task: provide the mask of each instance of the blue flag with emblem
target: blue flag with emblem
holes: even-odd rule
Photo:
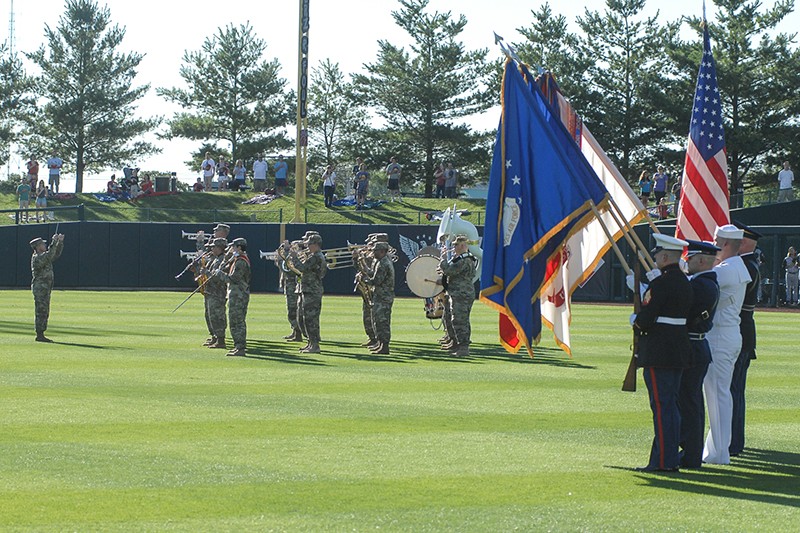
[[[501,105],[502,115],[494,148],[494,154],[490,177],[483,242],[483,257],[480,299],[500,312],[500,342],[509,352],[516,353],[524,346],[532,356],[532,344],[538,342],[542,325],[539,303],[540,294],[546,282],[547,261],[560,252],[565,242],[594,218],[593,206],[601,211],[607,209],[608,192],[544,97],[528,71],[509,60],[505,66]]]

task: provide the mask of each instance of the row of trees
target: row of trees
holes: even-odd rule
[[[26,153],[57,153],[74,165],[79,192],[85,170],[98,171],[148,156],[158,149],[144,139],[147,132],[199,141],[198,148],[187,163],[197,167],[205,151],[227,140],[233,159],[251,159],[259,152],[272,153],[289,148],[294,96],[281,76],[279,61],[266,58],[267,45],[248,24],[223,27],[197,51],[186,51],[179,72],[185,86],[155,89],[158,94],[182,108],[173,118],[137,118],[137,103],[150,87],[133,85],[142,55],[119,52],[126,30],[112,23],[109,10],[90,0],[68,0],[56,28],[45,27],[46,45],[26,55],[38,68],[39,76],[27,76],[19,59],[0,48],[0,141],[21,143]],[[378,56],[359,73],[347,77],[333,60],[325,60],[312,73],[309,97],[310,168],[360,156],[379,165],[395,153],[403,160],[406,175],[418,178],[426,194],[431,195],[433,170],[438,161],[453,160],[475,181],[487,178],[493,132],[472,129],[469,120],[497,103],[501,61],[489,59],[488,49],[468,50],[460,39],[467,22],[464,16],[430,11],[427,0],[399,0],[392,17],[408,36],[408,48],[380,40]],[[532,13],[532,23],[518,29],[517,49],[524,60],[555,73],[564,91],[625,176],[631,178],[661,162],[680,169],[700,53],[700,20],[691,17],[661,25],[655,17],[644,17],[645,0],[607,0],[602,11],[587,10],[575,21],[581,33],[571,33],[567,19],[554,15],[548,3]],[[762,8],[760,0],[714,0],[718,16],[710,25],[724,106],[730,172],[733,187],[766,179],[780,160],[800,153],[799,97],[800,57],[794,35],[776,34],[774,28],[794,9],[793,0],[777,0],[771,8]],[[681,40],[680,27],[696,28],[699,37]]]

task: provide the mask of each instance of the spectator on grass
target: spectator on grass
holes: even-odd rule
[[[361,157],[356,157],[355,164],[353,168],[353,175],[352,186],[353,196],[356,197],[357,181],[357,175],[360,171],[363,161]]]
[[[131,178],[129,181],[130,185],[128,191],[129,195],[131,199],[135,199],[142,195],[142,191],[139,185],[137,178]]]
[[[783,164],[783,169],[778,173],[779,189],[778,202],[785,202],[794,200],[793,185],[793,173],[789,162],[785,161]]]
[[[640,188],[640,198],[643,205],[647,208],[649,201],[649,197],[651,193],[652,185],[652,178],[648,175],[646,170],[640,174],[638,181],[638,185]]]
[[[456,192],[458,184],[460,174],[458,170],[454,168],[452,163],[448,161],[445,173],[445,196],[448,198],[456,198]]]
[[[198,177],[196,183],[193,184],[193,191],[196,192],[203,192],[205,188],[205,187],[201,179],[201,178]]]
[[[20,212],[20,219],[24,218],[25,223],[30,219],[27,211],[30,206],[31,187],[26,177],[22,178],[16,190],[19,202],[19,210],[26,210]]]
[[[273,168],[275,175],[275,180],[276,196],[284,196],[284,191],[287,185],[288,166],[284,159],[283,155],[278,155],[278,161],[274,164]]]
[[[267,174],[268,165],[264,158],[263,153],[260,153],[257,160],[253,164],[253,181],[254,191],[263,192],[266,190]]]
[[[241,159],[238,159],[235,164],[233,171],[233,181],[231,185],[231,190],[236,191],[245,190],[246,176],[246,169]]]
[[[445,175],[445,171],[443,163],[439,163],[439,164],[434,172],[434,175],[436,187],[435,194],[435,198],[445,198],[445,184],[446,180]]]
[[[115,198],[119,198],[123,195],[118,183],[117,184],[115,174],[112,174],[109,181],[107,183],[107,195],[112,196]]]
[[[142,195],[145,196],[152,195],[154,192],[153,183],[149,175],[145,173],[144,178],[141,184]]]
[[[661,199],[666,196],[668,186],[669,176],[665,171],[665,167],[662,165],[657,166],[657,171],[653,176],[653,190],[656,205],[661,205]]]
[[[60,174],[63,164],[63,160],[60,158],[53,152],[51,158],[46,162],[49,169],[49,188],[57,195],[59,191],[60,179]]]
[[[36,208],[36,212],[35,212],[37,223],[40,219],[39,210],[42,209],[41,221],[45,221],[47,203],[48,189],[45,184],[44,180],[40,180],[36,192],[36,198],[35,202]]]
[[[334,196],[336,184],[336,174],[333,165],[329,164],[323,174],[324,200],[325,207],[331,207],[334,200]]]
[[[387,180],[387,186],[390,196],[390,201],[394,202],[396,196],[398,200],[402,200],[399,184],[402,170],[402,167],[397,162],[397,158],[392,155],[390,162],[386,168]]]
[[[367,197],[369,181],[370,175],[366,168],[366,164],[361,163],[359,171],[356,175],[356,210],[360,210],[364,209],[364,205]]]
[[[228,185],[230,168],[223,155],[219,155],[219,161],[216,168],[218,183],[218,191],[228,190]]]
[[[39,166],[38,162],[32,154],[30,160],[26,163],[27,173],[27,178],[32,190],[36,188],[38,180]]]
[[[201,164],[201,171],[203,175],[204,184],[205,190],[212,191],[212,186],[213,178],[215,173],[216,165],[215,161],[211,157],[210,152],[206,152],[204,161]],[[144,191],[144,186],[142,186],[142,187]]]

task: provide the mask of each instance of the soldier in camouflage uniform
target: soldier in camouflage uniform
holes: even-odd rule
[[[244,356],[246,352],[246,316],[249,303],[251,272],[250,261],[246,253],[247,243],[244,238],[237,238],[232,243],[232,258],[230,262],[226,262],[230,267],[217,270],[215,275],[227,283],[228,289],[229,327],[234,344],[234,348],[225,355],[230,356]]]
[[[364,279],[365,283],[372,287],[372,302],[371,309],[373,329],[375,333],[377,342],[370,347],[371,352],[377,354],[389,354],[389,345],[391,337],[391,313],[394,300],[395,274],[394,265],[388,256],[389,246],[387,242],[376,242],[373,251],[375,262],[371,275]]]
[[[455,240],[455,249],[452,257],[449,261],[443,258],[440,262],[439,268],[447,280],[447,296],[452,319],[451,344],[443,346],[449,347],[451,355],[458,357],[468,356],[471,332],[470,315],[475,296],[475,292],[473,279],[478,260],[468,250],[468,238],[464,235],[458,235]]]
[[[321,251],[322,240],[320,234],[312,233],[304,240],[309,252],[304,260],[295,255],[290,256],[294,268],[300,272],[299,287],[298,313],[302,313],[302,326],[308,339],[308,344],[299,351],[306,353],[320,353],[320,321],[321,303],[323,292],[323,285],[322,281],[327,271],[327,262]]]
[[[290,342],[298,342],[304,340],[298,320],[298,297],[297,293],[298,279],[297,274],[282,262],[279,264],[280,276],[280,285],[285,295],[287,311],[287,317],[293,332],[283,338]],[[290,248],[287,241],[282,244],[284,252],[288,254]],[[302,241],[292,241],[292,245],[301,246]]]
[[[213,236],[211,239],[212,244],[214,239],[221,238],[227,239],[230,232],[230,226],[226,224],[220,223],[213,228]],[[197,232],[196,243],[196,251],[201,252],[208,250],[205,246],[206,242],[204,230],[200,230]]]
[[[215,238],[212,242],[212,246],[208,258],[204,259],[205,263],[203,274],[209,276],[204,288],[205,308],[206,323],[211,333],[211,340],[205,344],[210,348],[226,348],[225,333],[227,326],[226,312],[227,292],[227,284],[217,276],[209,275],[223,267],[225,252],[227,248],[227,240],[223,238]]]
[[[378,342],[373,326],[372,315],[372,304],[371,295],[365,292],[366,284],[361,280],[366,280],[371,274],[374,268],[375,260],[372,251],[376,242],[388,242],[388,235],[384,233],[371,233],[368,237],[365,243],[367,247],[355,250],[354,249],[353,256],[354,265],[357,270],[356,277],[356,285],[362,293],[362,320],[365,332],[368,338],[361,346],[370,348]]]
[[[54,277],[52,263],[62,254],[64,234],[54,234],[51,240],[51,245],[49,249],[42,238],[36,238],[29,242],[33,251],[31,262],[32,281],[31,288],[35,303],[35,317],[36,341],[43,342],[53,342],[43,335],[47,328],[50,308],[50,300]]]

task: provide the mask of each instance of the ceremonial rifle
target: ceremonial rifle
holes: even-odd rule
[[[636,355],[638,351],[639,334],[636,328],[633,327],[632,355],[622,386],[622,391],[631,392],[635,392],[637,385],[637,360]],[[634,313],[638,314],[641,309],[640,276],[641,269],[639,262],[635,262],[633,269],[634,271]]]

